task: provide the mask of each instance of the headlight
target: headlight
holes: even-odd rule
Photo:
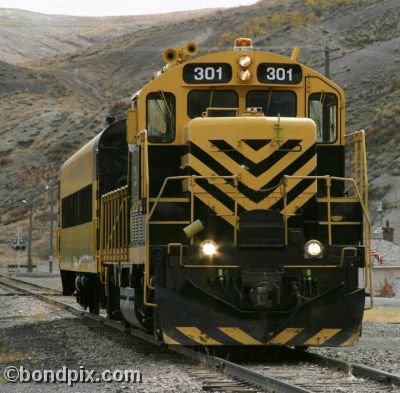
[[[252,77],[252,74],[250,70],[246,69],[247,70],[241,70],[239,73],[239,77],[241,81],[245,82],[249,81]]]
[[[217,246],[215,242],[211,240],[204,240],[200,245],[199,249],[200,253],[202,256],[211,257],[215,256],[217,253]]]
[[[306,257],[313,258],[321,258],[323,254],[323,249],[324,251],[322,244],[317,240],[311,240],[306,243],[306,244],[304,248],[306,256]]]
[[[247,55],[244,55],[239,58],[238,62],[241,67],[246,68],[250,66],[252,62],[251,57]]]

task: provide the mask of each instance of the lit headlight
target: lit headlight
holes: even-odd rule
[[[239,72],[239,76],[240,80],[244,82],[249,81],[252,77],[252,72],[251,74],[250,70],[246,69],[247,70],[242,70]]]
[[[323,249],[324,251],[322,244],[317,240],[311,240],[306,243],[306,244],[304,248],[306,256],[306,257],[317,258],[321,258],[323,254]]]
[[[238,62],[241,67],[246,68],[250,66],[252,62],[251,57],[247,55],[244,55],[240,57]]]
[[[215,242],[211,240],[204,240],[200,245],[199,249],[202,256],[211,257],[215,256],[217,253],[217,246]]]

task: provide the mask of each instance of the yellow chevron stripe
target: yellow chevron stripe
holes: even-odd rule
[[[317,184],[315,180],[309,187],[305,190],[294,200],[289,204],[287,206],[287,211],[286,213],[289,215],[293,214],[302,206],[313,197],[315,196]],[[282,208],[281,213],[285,212],[284,211]]]
[[[316,346],[322,345],[331,338],[343,330],[341,329],[322,329],[316,334],[304,343],[305,345]]]
[[[235,187],[227,183],[226,183],[216,181],[212,184],[215,186],[222,192],[228,195],[233,199],[236,192],[238,196],[238,200],[239,204],[247,210],[251,210],[259,208],[267,208],[277,201],[282,196],[280,190],[274,191],[271,195],[267,197],[263,200],[258,203],[253,202],[246,197],[235,189]],[[204,176],[211,176],[216,174],[202,162],[195,157],[191,156],[191,165],[196,171],[200,173]],[[291,189],[297,184],[293,181],[293,185],[290,185]],[[206,191],[202,190],[208,195],[209,195]],[[245,179],[241,179],[242,182]]]
[[[176,327],[176,329],[180,331],[183,334],[192,340],[200,344],[205,345],[223,345],[220,342],[210,337],[205,333],[195,327]]]
[[[225,220],[231,225],[234,226],[235,224],[235,220],[233,216],[233,212],[229,209],[223,204],[213,197],[200,186],[197,183],[195,187],[196,193],[196,197],[200,200],[206,205],[210,207],[210,209],[219,214]],[[201,193],[197,193],[198,190]]]
[[[239,146],[236,146],[237,151],[243,155],[247,157],[251,157],[251,159],[255,164],[259,163],[279,149],[279,146],[275,143],[270,142],[270,143],[257,151],[253,149],[244,142],[241,142]],[[235,146],[235,142],[227,140],[225,140],[233,146]],[[267,138],[251,138],[254,139],[269,139]]]
[[[305,328],[286,328],[271,340],[270,339],[269,344],[285,344],[302,332]]]
[[[197,183],[195,187],[196,192],[195,194],[197,198],[201,200],[205,204],[224,218],[230,225],[234,226],[234,218],[230,214],[234,213],[223,204],[213,197],[206,191],[200,186]],[[280,198],[280,194],[276,198],[268,197],[259,203],[255,203],[251,201],[241,193],[237,192],[238,197],[237,198],[238,204],[247,210],[250,210],[260,208],[264,208],[266,209],[274,203]],[[236,191],[234,187],[227,184],[218,184],[214,183],[213,185],[223,192],[228,195],[234,200],[234,198]]]
[[[279,149],[279,145],[273,142],[271,142],[259,150],[254,150],[244,142],[240,141],[238,144],[237,135],[233,134],[234,135],[233,139],[226,136],[219,135],[218,139],[223,140],[229,144],[237,150],[241,154],[246,157],[251,157],[251,160],[257,165],[267,157],[271,155]],[[206,149],[204,149],[205,151],[215,158],[219,159],[224,152],[215,149],[208,144]],[[196,145],[202,148],[205,141],[201,143]],[[261,137],[262,138],[251,138],[254,139],[269,139]],[[293,139],[299,139],[297,138],[290,138]],[[208,139],[206,143],[209,143]]]
[[[181,343],[173,339],[163,332],[163,339],[166,344],[171,345],[182,345]]]
[[[360,335],[360,333],[361,332],[357,331],[353,333],[350,338],[341,344],[339,345],[342,347],[354,346],[354,345],[358,343]]]
[[[245,210],[263,209],[267,209],[282,197],[281,189],[279,188],[257,204],[238,192],[238,202]],[[300,207],[313,196],[315,195],[317,185],[314,181],[302,194],[291,203],[293,212]],[[213,171],[202,162],[195,157],[191,156],[191,164],[193,168],[204,176],[210,176],[214,175]],[[228,183],[216,182],[212,184],[226,194],[233,198],[236,192],[236,188]],[[310,173],[315,167],[314,160],[310,160],[297,171],[294,175],[296,176],[303,175],[306,173]],[[286,188],[287,192],[288,192],[298,185],[302,181],[299,179],[294,179],[289,182]],[[305,192],[310,193],[301,204],[299,204],[300,198]],[[244,178],[240,180],[246,185],[248,185]],[[205,194],[209,195],[203,188],[202,190]],[[294,209],[295,205],[298,208]]]
[[[221,163],[222,160],[224,167],[232,173],[237,174],[240,176],[242,182],[252,189],[260,189],[270,179],[274,177],[284,169],[294,162],[295,160],[299,158],[302,153],[300,152],[294,152],[286,155],[281,159],[276,162],[273,166],[269,168],[259,176],[257,178],[235,161],[222,153],[218,153],[210,154],[214,159]],[[303,142],[300,144],[305,152],[311,145]],[[196,168],[193,164],[194,155],[189,155],[189,162],[192,167]],[[316,154],[310,160],[313,164],[314,168],[316,165]],[[205,146],[199,146],[199,148],[203,148]],[[305,174],[305,171],[300,174]],[[249,156],[253,159],[252,155]]]
[[[255,190],[258,190],[266,184],[272,177],[276,176],[277,173],[271,173],[268,171],[263,175],[258,178],[256,178],[242,168],[242,172],[240,175],[240,181],[246,186]],[[195,156],[189,155],[191,167],[204,176],[211,176],[215,175],[212,169],[205,165],[202,161],[198,160]],[[301,167],[292,175],[297,176],[303,176],[311,172],[316,166],[315,158],[313,157]],[[220,180],[216,180],[214,184],[220,188],[222,192],[229,193],[234,193],[234,187]],[[287,189],[289,190],[296,186],[301,180],[298,179],[294,180],[290,180]],[[277,194],[276,196],[280,195],[280,189],[278,188],[273,192]],[[263,179],[262,181],[258,180],[262,177]]]
[[[249,335],[241,329],[237,327],[219,327],[218,329],[228,336],[244,345],[262,345],[262,343]]]

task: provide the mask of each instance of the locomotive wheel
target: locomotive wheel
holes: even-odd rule
[[[119,307],[120,297],[120,292],[119,287],[116,287],[113,283],[113,276],[109,276],[108,286],[108,290],[109,292],[107,296],[106,301],[107,305],[106,306],[107,314],[108,318],[116,320],[120,320],[121,318],[120,305]]]
[[[100,309],[100,307],[99,302],[93,299],[94,300],[90,302],[89,307],[89,312],[96,315],[99,315]]]

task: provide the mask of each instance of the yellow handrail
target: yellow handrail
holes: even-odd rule
[[[119,261],[127,261],[129,252],[129,241],[128,237],[129,227],[128,228],[129,222],[127,219],[128,213],[128,187],[126,186],[103,195],[101,201],[101,208],[102,224],[100,227],[100,258],[102,262]]]
[[[287,244],[288,232],[288,221],[287,206],[286,189],[288,181],[293,180],[302,180],[306,179],[321,180],[325,180],[327,189],[328,243],[332,245],[332,227],[331,204],[332,203],[330,190],[332,181],[346,182],[351,183],[355,197],[359,201],[363,214],[365,256],[364,254],[365,276],[365,287],[369,288],[371,301],[370,306],[365,309],[373,308],[373,293],[372,266],[370,258],[371,244],[370,235],[371,237],[371,224],[368,212],[368,181],[366,155],[365,132],[361,130],[346,135],[346,137],[353,137],[354,143],[354,171],[353,178],[349,178],[329,176],[284,176],[283,182],[284,202],[284,210],[283,208],[285,231],[285,244]],[[295,267],[294,265],[284,267]],[[336,266],[325,266],[328,267],[338,267]],[[318,265],[314,268],[320,268]]]
[[[366,145],[365,130],[360,130],[345,135],[346,138],[353,140],[354,146],[354,172],[353,176],[360,189],[360,194],[363,200],[364,207],[367,212],[369,211],[368,194],[369,190],[368,185],[367,160],[366,153]],[[369,256],[371,252],[370,229],[370,222],[369,227],[365,226],[364,229],[366,253],[366,266],[367,268],[365,272],[365,286],[370,288],[370,297],[371,301],[369,309],[373,307],[373,290],[372,267],[371,261]]]
[[[60,248],[61,242],[61,228],[58,227],[56,230],[55,237],[56,242],[55,247],[55,257],[59,259],[61,258],[61,252]]]
[[[137,134],[136,138],[142,148],[141,152],[142,166],[142,196],[146,202],[146,214],[148,214],[150,207],[150,193],[149,170],[148,143],[148,132],[145,128]],[[144,305],[151,307],[156,307],[159,305],[147,301],[147,291],[148,289],[152,290],[156,289],[150,284],[150,261],[149,232],[150,234],[149,222],[150,221],[146,220],[145,227],[145,252],[143,296],[143,301]]]
[[[97,271],[100,272],[101,272],[101,266],[98,253],[97,250],[97,229],[99,220],[97,217],[92,220],[92,237],[93,235],[92,242],[92,254],[97,263]]]

